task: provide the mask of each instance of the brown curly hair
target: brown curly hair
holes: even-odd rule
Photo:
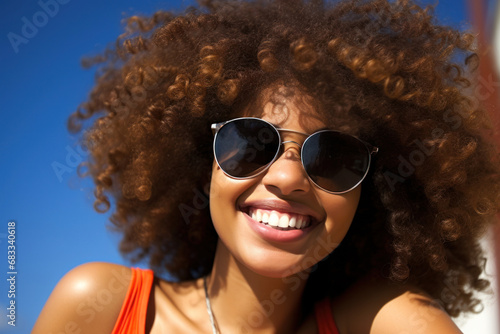
[[[500,181],[498,151],[492,144],[490,121],[473,96],[471,74],[479,66],[472,35],[436,23],[431,8],[422,8],[408,0],[394,2],[353,0],[333,3],[318,1],[283,0],[249,2],[203,0],[199,9],[191,8],[181,15],[160,11],[149,17],[131,17],[116,44],[87,64],[100,64],[95,86],[89,97],[69,119],[69,130],[78,131],[88,122],[92,123],[83,134],[83,140],[90,153],[87,171],[95,180],[96,211],[106,212],[114,199],[111,220],[115,228],[123,233],[121,251],[135,261],[146,259],[158,273],[166,269],[171,276],[182,281],[207,274],[211,269],[217,237],[210,218],[207,193],[213,157],[210,124],[239,116],[244,108],[258,100],[259,92],[277,82],[296,87],[316,100],[325,123],[354,134],[381,149],[364,184],[360,205],[347,236],[335,251],[313,268],[308,287],[312,299],[318,299],[328,285],[331,295],[339,294],[350,284],[375,268],[392,280],[410,282],[422,288],[440,303],[451,316],[475,310],[481,305],[475,294],[488,288],[488,282],[480,278],[485,262],[478,240],[499,209]]]

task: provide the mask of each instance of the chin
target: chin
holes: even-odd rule
[[[276,268],[254,268],[256,269],[251,268],[255,273],[265,277],[272,278],[285,278],[293,275],[301,271],[299,270],[295,270],[292,268],[287,268],[280,270],[276,270]]]
[[[270,278],[285,278],[300,272],[310,272],[310,268],[314,266],[317,263],[305,263],[304,258],[297,259],[289,258],[295,256],[288,254],[283,254],[280,256],[274,256],[267,254],[267,256],[260,257],[256,256],[246,261],[241,258],[240,263],[253,272],[259,275]]]

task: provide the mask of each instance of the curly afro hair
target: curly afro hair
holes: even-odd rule
[[[134,261],[148,259],[150,266],[159,273],[164,270],[177,279],[186,280],[205,275],[211,269],[217,237],[211,222],[207,193],[213,159],[210,123],[228,120],[241,114],[242,110],[258,100],[259,93],[276,82],[295,87],[315,100],[326,124],[351,133],[380,148],[363,188],[361,202],[352,225],[342,244],[313,270],[308,285],[311,298],[339,294],[350,284],[374,269],[394,281],[410,282],[423,289],[440,303],[451,316],[476,310],[480,304],[476,293],[487,288],[488,282],[480,278],[485,262],[478,240],[499,211],[500,181],[498,151],[492,144],[491,122],[474,97],[472,75],[478,64],[472,35],[437,24],[431,8],[422,8],[408,0],[394,2],[353,0],[331,3],[319,1],[282,0],[249,2],[204,0],[181,15],[160,11],[149,17],[130,17],[125,32],[102,56],[94,57],[87,65],[100,64],[95,86],[89,97],[69,119],[70,131],[79,131],[85,126],[82,140],[90,152],[87,171],[95,181],[96,211],[108,211],[113,201],[112,225],[123,234],[120,250]]]

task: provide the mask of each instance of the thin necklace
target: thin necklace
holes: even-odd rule
[[[217,334],[219,333],[216,327],[213,314],[209,297],[207,287],[206,275],[203,279],[204,285],[205,296],[208,314],[210,319],[213,334]]]

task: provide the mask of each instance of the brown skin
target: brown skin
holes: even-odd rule
[[[46,303],[33,329],[32,333],[43,333],[76,332],[79,327],[82,333],[111,333],[125,297],[130,279],[130,269],[122,266],[106,263],[88,263],[74,269],[64,276],[55,288]],[[114,287],[110,304],[103,306],[97,302],[98,292],[103,289],[109,290],[110,285]]]
[[[296,145],[286,144],[280,157],[261,175],[245,181],[228,178],[214,163],[210,193],[212,219],[220,237],[211,274],[208,278],[208,291],[217,323],[221,333],[244,333],[246,329],[256,333],[313,333],[317,331],[314,313],[302,314],[300,308],[302,297],[309,273],[306,260],[314,259],[314,265],[334,249],[326,249],[321,258],[313,250],[320,244],[339,245],[351,223],[359,201],[361,186],[343,195],[329,194],[314,186],[307,177],[298,159],[300,152]],[[417,333],[424,329],[426,333],[461,333],[447,314],[432,304],[430,297],[410,286],[393,286],[382,280],[367,277],[333,300],[333,316],[341,333]],[[116,321],[127,289],[114,284],[117,272],[130,270],[121,266],[94,263],[77,268],[64,277],[53,293],[42,312],[33,332],[40,333],[59,330],[71,321],[86,333],[110,333]],[[211,329],[206,307],[202,279],[180,283],[173,283],[158,279],[153,287],[148,310],[147,333],[210,333]],[[299,203],[313,210],[320,218],[318,224],[299,242],[275,243],[266,241],[249,229],[239,205],[251,199],[258,209],[259,200],[279,200],[290,204]],[[296,98],[302,96],[296,93],[290,98],[284,98],[276,115],[276,105],[269,102],[265,104],[262,117],[282,128],[309,133],[324,127],[311,106],[307,109],[297,107]],[[97,294],[102,288],[114,291],[112,300],[106,305],[91,304],[88,298]],[[81,310],[84,299],[96,312],[94,318],[82,319],[81,314],[75,314],[73,310]],[[284,135],[283,140],[301,140]],[[271,90],[279,91],[280,86],[272,86]],[[52,321],[53,314],[58,314],[57,321]],[[261,320],[252,316],[261,315]],[[309,96],[301,100],[310,100]],[[293,285],[289,282],[300,282]]]
[[[164,271],[182,282],[210,274],[214,260],[217,238],[206,197],[200,208],[193,208],[193,200],[202,197],[210,182],[212,163],[210,124],[241,116],[243,110],[261,111],[266,101],[257,99],[261,91],[278,81],[314,97],[314,108],[328,126],[353,134],[381,148],[364,183],[358,211],[342,245],[311,275],[306,306],[328,295],[336,296],[376,267],[380,270],[378,274],[395,282],[409,282],[425,291],[440,303],[451,316],[474,311],[479,301],[476,294],[488,288],[488,282],[480,277],[485,263],[478,239],[493,220],[500,205],[500,165],[498,154],[487,135],[488,117],[476,102],[472,78],[477,62],[472,35],[436,24],[431,10],[419,8],[411,2],[365,1],[349,0],[332,6],[314,1],[270,1],[228,3],[203,0],[207,12],[178,16],[160,11],[149,18],[131,17],[125,33],[115,47],[97,60],[103,67],[89,98],[70,119],[70,129],[75,130],[93,120],[84,135],[83,143],[89,150],[88,172],[95,180],[96,208],[100,212],[109,210],[112,201],[111,220],[115,229],[124,234],[119,249],[133,260],[147,261],[159,276]]]
[[[107,211],[113,201],[111,221],[122,234],[121,251],[145,262],[160,276],[164,270],[186,285],[158,281],[150,310],[151,328],[210,332],[199,277],[207,276],[215,314],[224,333],[235,330],[260,302],[269,299],[270,288],[284,290],[282,275],[298,275],[296,289],[258,330],[297,332],[301,326],[314,326],[314,320],[299,311],[328,296],[334,303],[333,313],[342,333],[395,332],[458,332],[445,313],[454,317],[474,310],[478,302],[477,294],[488,289],[488,282],[480,278],[484,265],[479,239],[500,209],[500,162],[487,131],[489,116],[475,102],[472,76],[477,63],[473,36],[436,24],[432,11],[420,8],[408,0],[396,3],[383,0],[347,1],[330,6],[316,1],[269,1],[228,3],[203,0],[205,11],[180,16],[160,11],[149,18],[132,17],[116,46],[94,62],[104,65],[89,98],[70,119],[70,130],[78,130],[86,120],[94,120],[82,138],[89,151],[88,171],[96,185],[96,211]],[[244,115],[271,117],[265,112],[270,100],[276,123],[288,121],[287,109],[305,110],[308,116],[328,127],[352,134],[381,148],[360,190],[332,198],[311,189],[297,162],[297,148],[288,144],[283,155],[264,175],[239,183],[225,179],[213,165],[211,124]],[[309,275],[301,267],[310,256],[311,240],[286,247],[261,243],[249,233],[239,234],[239,227],[225,224],[240,221],[237,204],[255,196],[259,199],[272,196],[279,200],[308,206],[320,216],[324,230],[314,230],[314,238],[334,237],[343,242]],[[80,322],[84,333],[110,329],[114,323],[123,297],[117,289],[116,297],[89,322],[75,311],[112,280],[113,265],[93,264],[76,269],[61,281],[40,316],[34,332],[61,331],[70,319]],[[192,201],[207,192],[210,181],[219,180],[226,199],[213,204],[218,184],[212,184],[210,203],[194,211]],[[308,122],[289,126],[308,133],[321,126]],[[414,161],[414,171],[400,173],[402,160]],[[234,307],[236,293],[244,295],[248,303]],[[243,248],[242,237],[251,241],[249,253]],[[277,88],[277,83],[291,89],[291,95]],[[327,202],[340,209],[329,213]],[[437,303],[447,312],[433,312]],[[274,263],[266,262],[265,249]],[[261,261],[252,260],[255,253]]]
[[[396,286],[380,280],[365,279],[354,286],[341,296],[333,300],[333,314],[340,332],[356,334],[443,333],[461,333],[446,313],[434,305],[429,297],[410,286]],[[61,280],[52,293],[32,331],[33,334],[39,334],[64,332],[66,328],[81,328],[81,333],[110,333],[116,321],[125,297],[126,289],[113,296],[113,301],[97,313],[93,321],[85,322],[86,318],[78,315],[75,311],[80,305],[88,303],[88,296],[96,296],[97,292],[108,287],[110,282],[116,277],[113,273],[131,270],[127,267],[106,263],[88,263],[74,269]],[[148,314],[147,333],[211,333],[211,328],[206,308],[202,279],[190,282],[174,283],[159,280],[153,285],[154,305],[149,305]],[[313,333],[317,331],[315,320],[311,314],[303,315],[302,320],[294,324],[295,330],[285,331],[278,329],[267,329],[261,333]],[[243,298],[239,285],[236,292],[229,291],[229,286],[223,293],[236,293],[238,299]],[[217,306],[232,308],[236,298],[229,298],[228,304]]]

